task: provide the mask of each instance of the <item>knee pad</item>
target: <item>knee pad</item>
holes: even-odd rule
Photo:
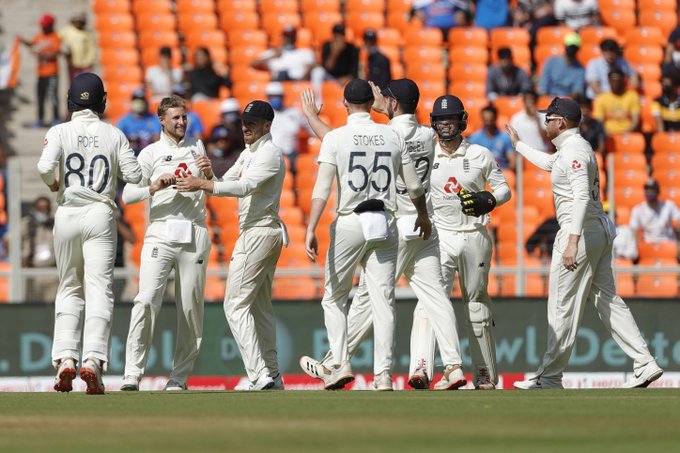
[[[486,368],[491,381],[497,385],[498,379],[496,368],[496,351],[495,338],[493,330],[494,324],[490,305],[491,301],[472,301],[467,304],[467,312],[470,332],[471,336],[470,341],[470,351],[472,360],[474,367],[473,371],[476,383],[480,372],[480,368]]]
[[[493,326],[493,319],[489,301],[470,301],[467,305],[467,312],[469,321],[473,328],[475,336],[481,336],[485,329]]]

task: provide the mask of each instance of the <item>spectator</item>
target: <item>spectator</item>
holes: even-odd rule
[[[322,47],[321,66],[313,70],[312,75],[312,81],[315,87],[320,87],[324,80],[336,80],[339,84],[344,85],[350,80],[358,77],[359,57],[359,50],[351,43],[346,41],[345,34],[345,26],[340,23],[333,26],[332,33],[332,39],[324,43]]]
[[[37,104],[38,108],[37,119],[33,124],[33,127],[47,127],[50,125],[45,122],[45,102],[47,101],[51,105],[53,114],[52,119],[52,124],[56,124],[60,123],[58,92],[58,56],[60,52],[61,40],[58,35],[54,30],[55,20],[54,16],[45,13],[39,20],[39,24],[42,30],[31,41],[21,38],[21,42],[31,48],[32,53],[34,53],[38,60],[37,71],[38,76],[37,89]]]
[[[555,0],[554,7],[555,17],[559,24],[567,26],[573,30],[577,31],[583,27],[599,24],[599,9],[597,0]]]
[[[565,55],[559,55],[551,57],[545,62],[538,85],[538,91],[540,95],[555,97],[567,96],[574,97],[578,95],[583,95],[585,88],[585,69],[581,64],[577,58],[581,45],[581,39],[577,33],[571,33],[566,36],[564,41],[565,47]]]
[[[234,98],[229,98],[222,101],[220,108],[221,115],[219,125],[215,126],[211,132],[211,137],[215,134],[215,130],[220,127],[223,127],[227,129],[231,138],[231,146],[224,151],[228,154],[234,151],[239,153],[244,150],[245,145],[241,128],[240,111],[240,104],[238,100]]]
[[[515,156],[513,147],[509,136],[497,127],[497,110],[492,105],[488,105],[481,110],[483,128],[471,135],[469,139],[469,143],[478,144],[487,148],[493,153],[500,168],[515,168]]]
[[[91,72],[95,62],[96,50],[96,44],[92,32],[86,29],[87,18],[85,13],[79,13],[71,18],[71,24],[63,28],[58,32],[61,39],[68,64],[69,77],[71,81],[76,76],[85,72]]]
[[[586,94],[589,99],[594,99],[598,94],[611,91],[608,79],[608,75],[612,69],[619,69],[628,79],[630,89],[637,89],[639,84],[639,80],[636,72],[632,66],[621,54],[621,50],[617,42],[612,39],[606,39],[601,42],[600,47],[602,51],[602,56],[591,59],[588,63],[586,69],[586,79],[587,87]]]
[[[550,0],[519,0],[517,5],[512,12],[512,21],[514,27],[528,28],[531,38],[531,44],[532,50],[535,45],[537,31],[542,27],[556,25],[552,3]]]
[[[270,82],[266,88],[266,93],[268,97],[268,101],[274,110],[275,115],[271,127],[270,131],[273,143],[280,149],[290,162],[291,170],[295,168],[295,159],[299,151],[299,136],[301,131],[311,132],[307,120],[299,109],[295,107],[286,107],[284,101],[284,89],[280,82]]]
[[[680,97],[678,94],[678,86],[673,77],[669,75],[663,75],[661,81],[663,89],[662,95],[656,99],[651,106],[652,113],[655,119],[658,132],[673,131],[680,131]]]
[[[667,75],[672,77],[676,85],[680,85],[680,24],[670,33],[665,49],[664,59],[662,63],[662,75]]]
[[[391,68],[391,61],[381,52],[377,46],[377,35],[375,30],[369,28],[364,31],[364,43],[367,55],[367,64],[364,70],[365,74],[365,79],[370,80],[383,90],[392,79]]]
[[[186,72],[185,76],[189,87],[190,100],[195,101],[205,99],[216,99],[220,97],[220,90],[222,87],[231,88],[232,82],[226,73],[219,74],[215,69],[210,53],[209,49],[200,46],[194,53],[194,68]]]
[[[231,131],[222,125],[217,125],[212,131],[210,138],[207,142],[207,154],[212,164],[213,172],[219,177],[224,174],[236,161],[241,151],[243,151],[244,147],[238,148],[239,141],[236,140],[235,133]]]
[[[186,98],[188,93],[184,85],[179,84],[173,87],[173,94],[181,97],[185,99],[187,107],[187,127],[185,133],[185,138],[190,138],[203,139],[204,131],[203,123],[199,115],[190,109],[190,103]]]
[[[497,50],[498,64],[490,67],[487,76],[487,98],[492,101],[499,96],[515,96],[527,91],[532,91],[532,84],[526,72],[513,63],[512,49],[505,47]]]
[[[579,96],[574,99],[578,102],[581,109],[582,118],[579,127],[581,136],[589,142],[594,151],[603,155],[605,151],[605,142],[606,136],[604,126],[599,120],[593,118],[591,101],[584,96]]]
[[[32,268],[47,268],[56,266],[53,231],[54,223],[51,207],[51,202],[49,198],[42,196],[34,201],[32,211],[22,219],[21,227],[22,247],[22,266]],[[27,280],[27,286],[30,290],[28,298],[33,301],[54,301],[58,284],[58,279],[47,277],[34,277]]]
[[[615,258],[621,258],[630,260],[635,263],[638,261],[639,255],[637,241],[635,233],[629,225],[616,225],[616,236],[613,242],[613,254]]]
[[[161,126],[157,116],[149,112],[149,105],[145,93],[143,89],[138,89],[133,94],[131,104],[131,111],[122,117],[119,121],[118,126],[128,139],[133,138],[139,141],[139,148],[142,149],[151,143],[158,140],[160,136]]]
[[[526,241],[525,248],[528,254],[536,254],[540,258],[547,261],[549,260],[551,256],[556,235],[560,228],[556,218],[553,216],[543,221]]]
[[[316,62],[316,58],[313,50],[305,48],[296,48],[296,44],[297,32],[294,26],[286,26],[282,32],[283,42],[282,47],[269,49],[255,59],[251,64],[252,67],[263,70],[269,70],[272,76],[272,80],[278,81],[295,80],[309,80],[311,71]]]
[[[470,20],[472,16],[472,8],[469,0],[424,0],[414,2],[413,9],[414,16],[420,19],[427,28],[439,28],[443,34],[444,40],[448,39],[448,30],[457,26],[466,26],[470,24]]]
[[[476,0],[475,5],[474,24],[475,26],[484,28],[490,31],[495,28],[507,26],[509,18],[509,2],[506,0]]]
[[[524,109],[512,116],[510,123],[517,131],[522,138],[522,141],[526,143],[533,148],[546,152],[550,150],[550,146],[547,137],[544,126],[545,114],[539,113],[536,108],[537,94],[531,90],[523,94]]]
[[[183,70],[179,67],[172,68],[172,50],[168,47],[162,47],[159,51],[159,64],[147,68],[145,76],[146,89],[151,92],[152,99],[159,101],[163,98],[171,96],[173,87],[183,82]]]
[[[609,135],[620,134],[637,130],[640,122],[640,99],[638,93],[634,90],[630,89],[626,89],[626,80],[623,72],[618,69],[613,69],[610,73],[608,78],[611,91],[602,93],[597,96],[594,103],[594,117],[603,122],[606,134]]]
[[[629,224],[631,228],[640,236],[642,241],[650,243],[658,243],[666,241],[676,241],[680,233],[680,210],[673,201],[668,200],[664,201],[659,199],[659,185],[657,181],[651,178],[644,184],[645,201],[632,207]]]

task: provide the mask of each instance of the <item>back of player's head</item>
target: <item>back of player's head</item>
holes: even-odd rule
[[[103,83],[100,77],[93,73],[82,73],[75,77],[72,82],[68,95],[67,103],[69,111],[74,112],[80,110],[89,109],[101,114],[104,112],[106,101],[106,94]]]
[[[347,103],[360,105],[369,102],[373,102],[374,98],[372,88],[366,80],[358,79],[353,79],[344,87],[344,98]]]
[[[418,86],[413,80],[405,78],[393,80],[382,90],[382,94],[385,96],[396,99],[400,106],[403,113],[412,114],[416,112],[420,96],[420,92]]]

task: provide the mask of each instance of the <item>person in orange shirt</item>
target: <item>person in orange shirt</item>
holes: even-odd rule
[[[38,82],[37,86],[38,118],[33,127],[46,127],[49,125],[44,121],[45,113],[45,101],[47,100],[52,107],[53,111],[53,119],[52,124],[60,123],[58,93],[58,57],[60,52],[61,40],[58,35],[54,30],[55,20],[54,16],[45,13],[39,20],[39,24],[42,28],[42,32],[37,34],[31,41],[21,38],[22,43],[28,46],[38,59]]]

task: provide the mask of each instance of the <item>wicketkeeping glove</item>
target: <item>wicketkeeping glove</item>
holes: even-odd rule
[[[458,196],[461,201],[464,214],[471,216],[477,217],[491,212],[496,207],[496,199],[489,191],[471,192],[461,187]]]

